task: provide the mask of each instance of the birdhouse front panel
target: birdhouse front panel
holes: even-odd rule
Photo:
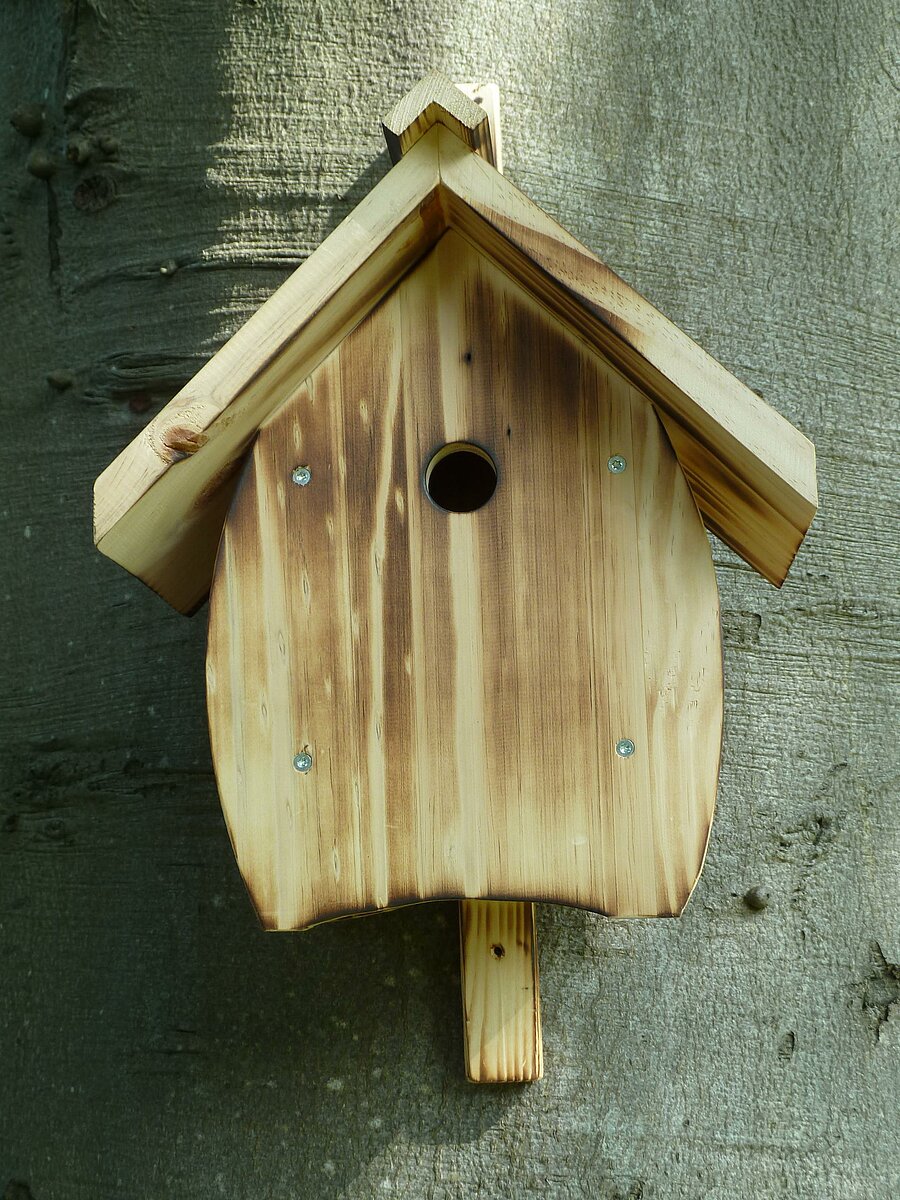
[[[293,386],[258,435],[224,529],[211,593],[208,670],[210,728],[219,789],[237,859],[262,921],[269,928],[301,928],[332,917],[443,896],[554,900],[620,916],[678,914],[700,872],[713,813],[722,728],[722,666],[717,589],[707,536],[678,461],[649,401],[602,357],[456,231],[449,231],[309,377]]]

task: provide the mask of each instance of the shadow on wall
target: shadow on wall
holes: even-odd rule
[[[472,1085],[465,1080],[461,1026],[457,910],[456,903],[424,904],[397,911],[327,924],[301,934],[261,934],[249,912],[249,902],[242,893],[243,917],[213,911],[197,930],[204,967],[195,1009],[203,1016],[202,1057],[195,1085],[210,1097],[209,1116],[199,1111],[194,1133],[220,1145],[227,1130],[225,1153],[246,1176],[248,1157],[260,1162],[258,1184],[270,1183],[267,1161],[312,1186],[318,1179],[328,1195],[360,1176],[388,1168],[390,1145],[474,1143],[516,1109],[528,1105],[528,1088]],[[182,1168],[179,1152],[170,1150],[173,1177]]]
[[[333,922],[301,934],[266,934],[259,928],[232,857],[211,776],[196,798],[217,830],[203,866],[179,886],[148,924],[178,926],[165,954],[136,957],[126,993],[150,995],[151,1020],[143,1022],[145,1043],[133,1052],[129,1069],[134,1085],[154,1096],[146,1127],[160,1182],[186,1185],[209,1178],[226,1190],[237,1179],[242,1193],[307,1185],[310,1194],[339,1194],[356,1179],[389,1167],[391,1145],[475,1141],[523,1102],[528,1090],[471,1086],[464,1078],[456,904],[427,904],[377,916]],[[179,337],[212,353],[226,340],[357,204],[390,168],[370,90],[352,80],[359,67],[351,48],[344,63],[315,21],[298,31],[288,5],[232,6],[212,71],[196,107],[207,152],[201,204],[178,217],[189,228],[192,211],[203,220],[188,250],[172,250],[178,269],[167,283],[174,304],[191,285],[210,306],[204,333],[197,318]],[[202,680],[191,679],[190,727],[205,760],[206,734],[197,728],[203,704]],[[192,626],[191,642],[201,637],[199,616]],[[180,834],[172,822],[173,851]],[[169,328],[178,328],[165,304]],[[347,67],[348,83],[335,77]]]

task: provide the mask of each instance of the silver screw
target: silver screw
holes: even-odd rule
[[[300,773],[307,773],[311,770],[313,763],[312,755],[306,750],[295,755],[293,759],[293,766],[296,771]]]
[[[297,466],[293,469],[291,477],[294,484],[303,487],[307,486],[311,481],[312,476],[310,468],[304,465],[302,466]]]
[[[610,457],[607,462],[608,470],[612,473],[616,474],[624,472],[627,466],[627,460],[622,456],[617,454]]]
[[[629,738],[623,738],[618,741],[615,748],[616,753],[619,757],[626,758],[631,757],[635,751],[635,743]]]

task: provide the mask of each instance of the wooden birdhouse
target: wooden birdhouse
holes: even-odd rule
[[[705,525],[775,585],[781,584],[816,509],[814,449],[806,438],[652,307],[501,174],[485,89],[474,99],[433,73],[400,102],[384,126],[394,166],[331,235],[102,474],[95,486],[97,546],[186,614],[209,598],[208,709],[216,778],[236,858],[261,922],[269,930],[299,930],[323,921],[427,900],[461,900],[466,1061],[472,1079],[531,1079],[542,1072],[532,901],[577,905],[613,917],[677,916],[701,871],[714,809],[724,709],[718,593]]]

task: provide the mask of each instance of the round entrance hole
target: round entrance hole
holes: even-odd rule
[[[425,490],[433,502],[444,511],[463,513],[475,511],[485,505],[493,496],[497,483],[497,470],[491,457],[485,450],[471,443],[453,442],[444,446],[433,455],[426,468],[424,479]]]

